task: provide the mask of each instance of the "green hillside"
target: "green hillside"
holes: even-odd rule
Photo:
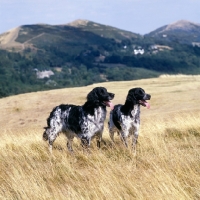
[[[0,35],[0,97],[33,91],[53,89],[67,87],[83,86],[99,82],[112,81],[132,80],[146,78],[157,77],[161,74],[200,74],[200,52],[198,34],[200,34],[198,27],[195,30],[193,25],[186,23],[181,24],[182,29],[178,28],[179,32],[174,31],[181,25],[179,23],[168,26],[167,30],[177,34],[176,37],[187,42],[180,42],[168,33],[167,39],[164,37],[160,37],[161,31],[163,35],[166,29],[161,28],[149,34],[143,36],[123,30],[89,21],[79,20],[69,24],[52,26],[47,24],[25,25],[9,31]],[[196,40],[193,40],[194,31]],[[188,27],[192,27],[189,32]],[[191,37],[187,36],[191,33]]]
[[[77,27],[82,29],[82,30],[91,32],[105,38],[112,38],[118,41],[120,41],[126,39],[138,38],[142,37],[141,35],[127,31],[123,30],[113,27],[97,23],[91,21],[83,20],[77,20],[75,21],[68,24],[66,24],[73,27]]]

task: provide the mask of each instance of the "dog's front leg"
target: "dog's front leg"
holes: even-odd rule
[[[97,134],[96,139],[97,143],[97,147],[100,149],[102,137],[102,133],[98,133],[100,134]]]
[[[136,153],[136,147],[139,134],[139,130],[138,132],[139,127],[138,127],[136,128],[135,128],[132,141],[132,147],[134,152]]]
[[[111,129],[109,129],[109,135],[111,139],[113,144],[114,144],[114,135],[115,131]]]
[[[81,140],[81,144],[84,149],[88,149],[90,145],[91,139],[86,137],[82,137]]]
[[[127,133],[126,135],[124,132],[121,132],[120,135],[122,141],[125,145],[128,149],[127,137]]]
[[[73,140],[73,138],[68,138],[67,145],[68,150],[71,152],[73,152],[72,144]]]

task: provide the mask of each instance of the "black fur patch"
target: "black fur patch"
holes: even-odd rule
[[[61,131],[66,135],[68,139],[67,146],[70,151],[72,151],[72,147],[71,144],[74,136],[80,137],[83,145],[83,140],[88,141],[85,143],[88,147],[91,140],[94,136],[98,136],[97,144],[99,147],[102,136],[104,126],[104,122],[106,117],[106,107],[114,97],[114,94],[107,92],[106,88],[102,87],[95,87],[87,96],[87,100],[82,107],[80,106],[68,104],[62,104],[54,108],[50,114],[49,118],[47,119],[47,123],[48,127],[46,127],[43,136],[44,139],[49,141],[50,148],[52,149],[52,144]]]

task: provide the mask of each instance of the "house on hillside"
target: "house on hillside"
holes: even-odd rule
[[[198,42],[192,42],[192,46],[195,47],[195,46],[200,47],[200,43]]]
[[[143,50],[145,49],[134,49],[134,55],[140,54],[143,55],[145,51]]]
[[[53,75],[54,75],[54,72],[50,70],[39,71],[38,69],[33,70],[36,72],[36,75],[38,79],[41,79],[48,78]]]

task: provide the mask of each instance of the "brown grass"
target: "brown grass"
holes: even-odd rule
[[[200,76],[179,76],[126,82],[117,82],[97,84],[85,87],[56,90],[19,95],[0,99],[1,124],[0,141],[0,199],[97,199],[168,199],[172,200],[189,199],[200,199],[200,127],[200,108],[198,104],[200,97]],[[80,104],[84,103],[86,94],[94,87],[99,85],[104,86],[116,94],[113,103],[123,103],[129,89],[140,86],[152,95],[150,111],[142,107],[140,133],[136,156],[122,145],[120,140],[116,135],[116,145],[112,146],[108,133],[106,120],[103,138],[106,142],[99,151],[96,147],[96,143],[92,141],[91,154],[83,153],[79,140],[74,140],[74,154],[70,155],[66,148],[66,138],[62,135],[58,137],[54,145],[53,154],[49,154],[47,145],[42,139],[43,128],[46,124],[46,118],[54,106],[63,103],[69,103]]]

